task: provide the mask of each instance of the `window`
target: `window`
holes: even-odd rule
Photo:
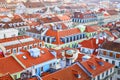
[[[24,49],[27,50],[27,47],[25,45]]]
[[[35,73],[37,73],[37,69],[35,69]]]
[[[55,63],[54,61],[53,65],[57,64]]]
[[[99,77],[98,75],[97,80],[100,80],[100,76]]]
[[[17,79],[17,75],[14,75],[14,79],[16,80]]]
[[[103,51],[103,55],[107,56],[105,55],[107,55],[106,51]]]
[[[120,74],[120,70],[119,69],[117,73]]]
[[[16,53],[18,51],[15,49],[13,49],[13,53]]]
[[[50,67],[52,67],[52,63],[51,62]]]
[[[43,71],[43,67],[41,67],[41,71]]]
[[[116,54],[116,58],[120,58],[120,54]]]
[[[111,63],[115,65],[115,61],[111,61],[113,62]]]
[[[42,45],[40,42],[39,44],[40,48]]]
[[[112,68],[111,67],[110,72],[112,72]]]
[[[104,77],[104,73],[103,72],[102,77]]]
[[[107,69],[106,75],[108,75],[108,71]]]
[[[32,49],[32,46],[30,44],[29,49]]]
[[[106,58],[106,62],[109,62],[108,58],[107,60]]]
[[[12,50],[7,50],[8,53],[12,52],[10,51]]]
[[[120,78],[117,78],[117,80],[120,80]]]
[[[113,53],[111,51],[109,54],[110,57],[113,57]]]

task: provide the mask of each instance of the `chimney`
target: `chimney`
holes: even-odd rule
[[[76,78],[81,78],[81,73],[78,72],[80,71],[73,70],[72,71]]]

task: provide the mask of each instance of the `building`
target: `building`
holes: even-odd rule
[[[0,80],[13,80],[12,76],[8,73],[6,74],[5,74],[1,76],[0,75]]]
[[[93,24],[97,24],[97,19],[98,21],[97,14],[94,12],[82,12],[84,13],[80,12],[74,12],[74,14],[72,20],[74,22],[83,24],[87,24],[88,26],[88,23]]]
[[[60,79],[64,80],[68,80],[66,79],[71,80],[90,80],[90,77],[80,68],[79,64],[76,63],[72,65],[61,70],[56,71],[55,73],[49,74],[45,76],[42,77],[42,80],[62,80]],[[67,75],[66,76],[66,74],[67,74]]]
[[[0,74],[3,75],[7,73],[9,73],[12,77],[14,79],[20,78],[20,75],[24,69],[24,66],[20,64],[22,63],[17,62],[15,57],[13,56],[8,56],[10,57],[2,58],[0,60],[0,64],[1,62],[0,67]],[[3,79],[2,78],[2,80],[3,80]]]
[[[0,39],[0,44],[1,52],[5,55],[3,56],[7,56],[11,54],[10,53],[16,54],[20,52],[21,49],[25,49],[26,50],[30,49],[34,47],[39,47],[43,44],[42,43],[40,40],[33,38],[32,38],[28,36],[16,36],[14,37],[7,38],[3,39]]]
[[[24,34],[25,31],[29,29],[30,29],[30,28],[27,23],[28,22],[23,21],[23,19],[18,15],[13,15],[11,14],[6,17],[1,19],[0,23],[1,25],[1,29],[5,29],[14,28],[18,30],[19,34],[19,35]]]
[[[0,0],[0,8],[8,8],[7,3],[5,0]]]
[[[18,36],[18,30],[14,29],[15,28],[12,28],[8,29],[0,30],[0,35],[1,33],[0,38],[1,39],[8,38]]]
[[[114,65],[111,64],[101,59],[97,58],[93,56],[89,57],[84,57],[84,55],[82,59],[84,61],[81,62],[81,66],[84,67],[84,71],[86,68],[87,73],[89,73],[92,78],[91,80],[103,80],[101,79],[105,80],[103,79],[107,80],[108,78],[108,80],[112,79],[112,77],[114,73]]]
[[[28,0],[28,1],[23,3],[23,4],[26,8],[26,13],[27,13],[31,14],[36,12],[42,9],[43,8],[45,8],[45,5],[41,2],[32,2]]]
[[[115,65],[116,67],[116,73],[114,79],[118,79],[119,80],[120,78],[118,75],[120,74],[119,72],[120,72],[119,68],[120,66],[120,61],[119,60],[120,56],[119,51],[120,53],[119,48],[119,43],[120,45],[119,40],[118,38],[117,40],[116,40],[113,42],[110,41],[104,42],[98,50],[99,54],[98,57],[99,57],[106,61]]]
[[[92,39],[85,40],[78,44],[80,44],[80,52],[85,53],[89,55],[91,55],[95,52],[97,52],[97,50],[99,47],[105,40],[103,39],[91,38]],[[89,46],[88,47],[88,45],[89,45]]]
[[[53,79],[57,80],[62,79],[67,80],[65,79],[74,80],[100,80],[107,79],[109,80],[113,78],[111,77],[114,73],[114,65],[111,64],[102,60],[102,59],[97,58],[92,56],[90,57],[89,58],[83,55],[81,56],[82,60],[80,60],[80,56],[78,56],[78,61],[79,61],[81,62],[77,62],[69,66],[64,68],[61,70],[59,70],[51,74],[48,74],[42,77],[43,80],[53,80]],[[80,53],[79,55],[81,55]],[[68,75],[65,75],[66,74]]]
[[[35,28],[33,28],[30,30],[26,31],[26,34],[32,37],[37,38],[41,40],[45,41],[46,47],[53,48],[59,48],[66,47],[70,47],[74,48],[77,47],[77,43],[80,42],[86,38],[85,32],[83,32],[78,28],[69,28],[63,24],[50,24],[52,25],[43,28],[41,25],[39,28],[39,26]]]
[[[22,54],[16,55],[16,58],[25,66],[26,70],[27,71],[24,71],[24,72],[28,71],[32,73],[30,74],[34,76],[36,75],[41,76],[41,74],[50,70],[51,68],[56,66],[56,60],[57,60],[54,55],[49,52],[49,49],[45,48],[35,48],[31,49],[27,51],[28,50],[24,50],[20,53]]]
[[[0,80],[13,80],[12,76],[8,73],[6,74],[5,74],[1,76],[0,75]]]

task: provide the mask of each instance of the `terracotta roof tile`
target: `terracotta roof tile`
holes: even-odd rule
[[[86,26],[85,32],[95,32],[101,29],[99,28],[101,27],[94,26]]]
[[[99,46],[99,44],[101,44],[106,40],[98,39],[98,44],[96,44],[96,38],[92,38],[88,40],[85,40],[78,44],[82,45],[82,47],[93,49],[97,49]],[[89,45],[89,46],[88,47],[88,45]]]
[[[24,5],[28,8],[34,8],[45,7],[45,5],[43,3],[39,2],[28,2],[30,1],[24,3]]]
[[[90,80],[89,76],[77,65],[79,64],[75,64],[73,65],[58,71],[50,74],[43,77],[41,78],[44,80]],[[77,78],[75,75],[74,71],[76,71],[80,73],[81,77],[82,78]],[[66,76],[66,74],[67,74],[67,75]]]
[[[8,56],[10,57],[2,58],[0,60],[0,73],[4,74],[7,73],[11,73],[9,74],[16,73],[23,70],[24,69],[12,56]]]
[[[0,75],[0,80],[13,80],[13,79],[10,74],[5,74],[1,76]]]
[[[112,42],[106,41],[108,42],[105,42],[102,46],[103,49],[107,49],[108,50],[120,52],[120,48],[119,50],[120,46],[120,43]]]
[[[41,21],[43,21],[43,23],[49,23],[56,22],[60,22],[61,21],[56,15],[55,17],[51,17],[41,18]]]
[[[58,30],[56,31],[52,30],[48,30],[46,34],[47,36],[51,36],[56,38],[56,42],[52,43],[55,44],[63,44],[63,42],[61,42],[60,38],[67,36],[78,34],[80,33],[80,30],[77,28],[73,28],[72,29]]]
[[[63,21],[67,20],[65,21],[70,20],[70,17],[66,15],[62,15],[58,16],[60,15],[56,16],[62,21]]]
[[[40,57],[36,58],[35,58],[29,55],[31,54],[27,51],[25,52],[22,53],[24,54],[16,55],[16,57],[27,67],[29,67],[40,64],[41,63],[51,60],[55,58],[54,55],[51,54],[47,48],[40,48],[40,50],[44,51],[44,54],[40,53]],[[27,58],[28,59],[23,59],[23,56],[26,56]]]
[[[92,56],[91,58],[85,61],[81,62],[81,63],[92,75],[94,77],[104,72],[105,71],[106,71],[112,68],[113,66],[114,68],[114,65],[107,62],[101,59],[99,59],[95,57]],[[103,64],[104,65],[100,65],[99,62],[102,62]],[[90,66],[95,66],[95,69],[94,69]]]

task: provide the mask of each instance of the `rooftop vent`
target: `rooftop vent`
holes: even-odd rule
[[[44,54],[45,53],[42,49],[41,53]]]
[[[26,60],[28,58],[25,56],[25,55],[21,57]]]

